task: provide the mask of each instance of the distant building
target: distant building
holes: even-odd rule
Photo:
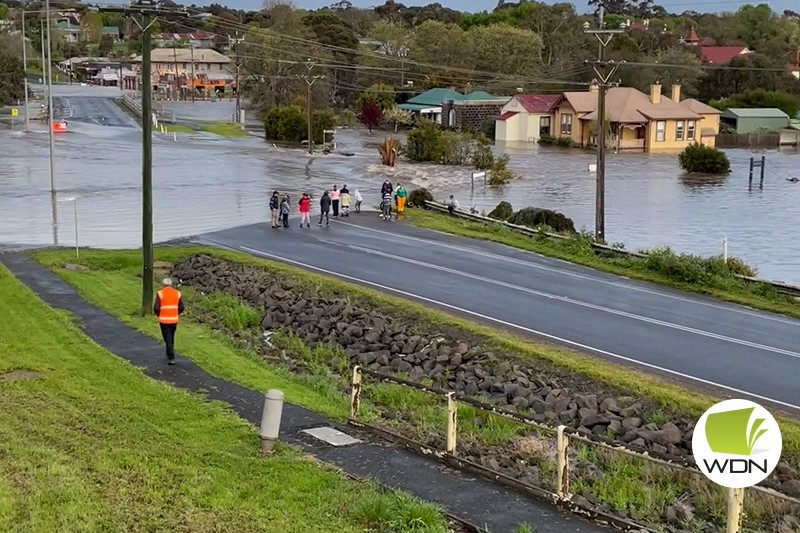
[[[730,108],[723,111],[721,115],[721,122],[732,129],[738,134],[745,134],[761,130],[766,131],[779,131],[789,126],[789,116],[784,112],[779,109],[773,108]]]
[[[461,128],[479,132],[488,121],[492,121],[500,114],[503,107],[511,98],[505,96],[497,97],[483,91],[475,91],[460,97],[444,101],[442,105],[442,125],[446,127]]]
[[[519,94],[513,97],[501,108],[500,113],[496,120],[496,130],[495,139],[499,141],[512,142],[518,141],[529,142],[536,142],[543,136],[553,136],[553,115],[551,108],[559,98],[559,94],[551,95],[537,94],[523,95]]]
[[[178,43],[183,47],[206,48],[214,48],[219,37],[214,34],[199,31],[191,33],[161,33],[154,36],[153,41],[158,47],[170,47]]]
[[[230,72],[231,59],[213,49],[161,48],[156,48],[151,51],[151,79],[154,86],[163,85],[177,92],[182,92],[192,87],[202,93],[211,91],[222,92],[227,87],[233,88],[235,76]],[[133,57],[132,62],[141,68],[142,56]]]
[[[736,57],[753,53],[746,46],[740,45],[718,46],[711,39],[700,39],[694,29],[691,27],[681,41],[685,44],[696,49],[701,59],[706,63],[714,65],[726,65]]]
[[[406,102],[397,106],[398,108],[411,112],[414,116],[425,118],[438,124],[442,124],[442,106],[444,102],[452,100],[459,100],[463,98],[463,94],[451,89],[443,88],[434,88],[411,98]]]

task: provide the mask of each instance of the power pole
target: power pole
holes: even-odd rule
[[[24,121],[25,119],[25,132],[29,132],[29,114],[28,109],[29,105],[27,69],[27,45],[26,36],[25,11],[23,8],[22,13],[22,29],[21,33],[22,37],[23,55],[24,85],[25,97]]]
[[[177,56],[177,51],[176,44],[174,41],[173,46],[173,52],[175,72],[175,90],[177,95],[176,97],[176,101],[180,101],[181,90],[180,92],[179,78],[179,74]]]
[[[244,37],[239,38],[239,34],[237,30],[236,34],[236,38],[231,38],[229,35],[229,45],[233,46],[235,54],[236,73],[235,76],[236,103],[235,110],[234,123],[240,122],[241,109],[240,98],[240,65],[239,44],[245,40]]]
[[[617,62],[605,60],[605,49],[615,34],[623,33],[623,30],[614,30],[606,29],[604,19],[604,7],[601,3],[599,10],[599,29],[592,30],[588,22],[583,23],[585,33],[595,35],[599,42],[598,59],[594,61],[586,61],[587,64],[591,64],[598,79],[598,95],[597,118],[598,122],[597,149],[595,231],[595,240],[600,243],[605,243],[605,163],[606,141],[606,95],[610,80],[616,72],[619,66]]]
[[[170,13],[186,14],[185,10],[172,10],[162,9],[152,0],[139,0],[130,6],[101,8],[101,11],[140,14],[141,20],[133,19],[141,30],[142,46],[142,99],[141,103],[142,113],[142,264],[142,291],[141,310],[142,316],[151,313],[153,302],[153,233],[152,210],[152,116],[151,49],[151,28],[156,19],[155,16]]]
[[[196,93],[195,84],[195,79],[194,56],[194,45],[190,42],[191,77],[191,92],[192,102],[196,101],[195,100],[195,91]]]
[[[306,61],[305,65],[308,70],[308,74],[298,76],[299,78],[304,80],[307,84],[307,127],[308,149],[308,154],[313,154],[313,134],[312,111],[312,87],[317,80],[324,78],[324,75],[316,75],[312,76],[311,72],[315,66],[315,64],[310,58]]]
[[[405,86],[405,60],[408,54],[408,50],[405,46],[401,45],[400,49],[398,51],[398,55],[401,59],[401,88]]]
[[[50,175],[51,195],[56,195],[56,187],[54,157],[54,137],[52,123],[54,119],[54,113],[52,93],[52,66],[51,49],[50,26],[50,1],[46,0],[46,21],[47,43],[47,71],[48,87],[47,91],[48,97],[48,124],[50,151]]]

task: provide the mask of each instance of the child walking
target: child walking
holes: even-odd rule
[[[283,199],[280,206],[280,210],[283,228],[289,228],[289,215],[290,211],[289,204],[289,197],[287,194]]]
[[[306,228],[310,227],[310,198],[308,193],[304,193],[299,201],[299,211],[301,216],[301,220],[300,227],[302,228],[305,222]]]

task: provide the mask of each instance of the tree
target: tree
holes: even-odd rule
[[[395,91],[391,86],[378,83],[371,86],[359,96],[357,103],[362,109],[365,103],[373,103],[379,106],[383,112],[395,106]]]
[[[114,46],[114,39],[109,35],[103,35],[100,40],[99,46],[98,50],[100,55],[107,56],[112,50]]]
[[[496,24],[491,26],[483,26],[471,28],[467,33],[467,43],[468,55],[471,60],[470,68],[478,71],[495,72],[512,75],[531,75],[537,73],[541,68],[543,43],[541,37],[532,31],[515,28],[507,24]]]
[[[411,125],[413,122],[413,114],[409,111],[399,108],[395,106],[384,111],[384,119],[393,124],[395,133],[397,132],[400,125],[407,126]]]
[[[365,101],[361,108],[359,119],[368,129],[370,133],[381,124],[382,120],[383,111],[379,104],[372,101]]]
[[[264,121],[265,127],[265,135],[266,139],[273,140],[295,142],[299,142],[307,137],[307,124],[305,112],[299,106],[288,106],[284,107],[275,107],[269,110]]]
[[[718,100],[713,100],[708,103],[712,106],[722,110],[729,108],[776,108],[781,110],[791,117],[794,117],[800,110],[800,98],[794,95],[782,92],[774,91],[754,90],[735,94],[729,97]]]
[[[9,10],[8,6],[4,3],[0,2],[0,20],[7,20],[9,17]]]
[[[80,26],[81,36],[81,41],[85,44],[99,44],[102,34],[103,21],[100,13],[92,12],[87,12],[82,15]]]
[[[0,104],[8,104],[15,103],[20,99],[24,97],[23,66],[21,59],[7,52],[7,48],[0,48]]]
[[[325,130],[333,130],[335,126],[335,118],[329,110],[318,109],[313,112],[312,117],[312,134],[315,144],[321,144],[325,142]],[[307,122],[304,118],[304,123],[307,130]]]
[[[329,48],[328,52],[332,57],[334,62],[343,64],[344,68],[334,68],[329,70],[331,79],[333,83],[333,95],[336,105],[343,107],[349,107],[353,103],[354,95],[351,89],[355,81],[356,50],[358,49],[359,41],[352,27],[333,13],[328,11],[317,11],[303,17],[302,22],[314,34],[314,40]]]

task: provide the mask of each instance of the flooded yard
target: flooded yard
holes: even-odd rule
[[[233,140],[204,135],[188,136],[155,135],[153,142],[154,238],[158,241],[266,220],[267,193],[275,188],[295,196],[306,190],[316,195],[334,183],[360,189],[367,205],[378,204],[378,189],[384,177],[428,187],[438,199],[454,193],[462,205],[488,211],[503,199],[518,208],[530,205],[559,210],[574,220],[577,227],[594,228],[594,176],[587,171],[595,156],[591,152],[527,145],[502,147],[511,156],[510,167],[523,177],[502,188],[487,187],[479,180],[472,191],[469,168],[411,164],[401,161],[396,168],[381,167],[372,144],[381,141],[383,134],[341,130],[336,139],[340,150],[354,152],[355,156],[329,155],[310,157],[301,150],[276,147],[257,137]],[[727,150],[734,171],[727,177],[706,179],[688,178],[679,170],[676,156],[613,153],[608,156],[606,194],[608,242],[624,242],[628,249],[668,245],[679,251],[707,254],[720,253],[723,237],[729,238],[729,252],[757,266],[762,277],[800,283],[793,225],[800,214],[800,185],[785,180],[800,175],[800,152],[794,149],[766,151],[766,187],[747,192],[747,180],[750,150]],[[78,120],[70,122],[72,132],[56,137],[56,173],[59,196],[77,197],[80,245],[103,247],[135,247],[140,245],[141,203],[141,132],[135,128],[108,127]],[[74,244],[72,205],[56,202],[57,228],[53,230],[53,204],[49,189],[48,136],[43,124],[32,122],[31,134],[0,130],[5,155],[0,170],[0,244]],[[194,118],[219,119],[231,113],[233,101],[173,104],[177,114]]]

